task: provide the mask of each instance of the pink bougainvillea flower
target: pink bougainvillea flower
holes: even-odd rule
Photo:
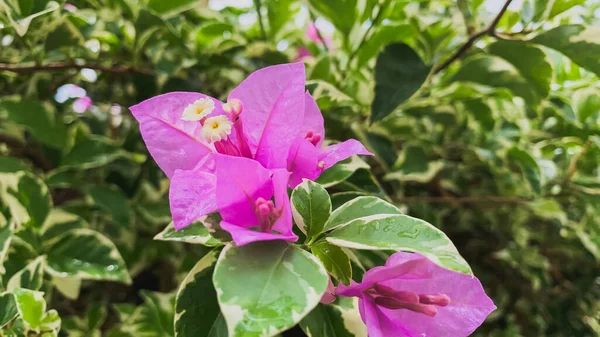
[[[354,154],[369,154],[359,142],[353,140],[321,149],[324,133],[323,118],[313,98],[304,90],[305,74],[303,63],[293,63],[264,68],[253,73],[231,92],[225,104],[211,97],[198,93],[177,92],[158,96],[131,107],[131,111],[140,124],[140,129],[150,153],[167,176],[172,177],[176,169],[189,170],[196,168],[210,171],[213,166],[211,154],[217,153],[254,159],[268,169],[288,168],[301,170],[297,173],[292,170],[291,187],[295,186],[303,178],[316,179],[322,170]],[[319,155],[314,158],[303,158],[311,150]],[[298,162],[290,159],[290,148],[294,148],[293,157],[298,157]],[[320,159],[315,162],[308,161],[315,158]],[[312,148],[307,149],[306,141]]]
[[[332,48],[333,46],[333,40],[328,36],[324,36],[322,41],[319,32],[314,22],[310,21],[308,25],[305,34],[306,38],[318,44],[325,44],[328,48]]]
[[[353,282],[350,286],[338,285],[337,295],[359,297],[359,308],[361,316],[367,326],[369,337],[387,337],[391,336],[404,337],[430,336],[443,337],[462,337],[470,335],[485,319],[496,308],[492,301],[485,293],[479,280],[475,277],[447,270],[433,263],[422,255],[400,252],[391,256],[384,266],[372,268],[364,276],[361,283]]]
[[[320,302],[324,304],[328,304],[333,303],[336,299],[335,295],[336,289],[332,281],[331,282],[331,278],[329,275],[329,282],[325,292],[322,296]]]
[[[304,98],[305,71],[302,63],[280,65],[264,68],[253,73],[231,92],[226,103],[200,93],[178,92],[161,95],[147,100],[130,108],[133,114],[140,124],[140,129],[150,153],[167,176],[171,177],[176,169],[191,170],[201,163],[211,165],[210,153],[219,153],[258,160],[266,169],[285,168],[287,154],[291,144],[303,126],[305,97]]]
[[[175,228],[180,229],[202,216],[218,210],[222,218],[220,226],[231,234],[236,245],[241,246],[255,241],[280,240],[295,242],[298,238],[292,231],[292,218],[287,189],[290,173],[285,169],[267,170],[256,161],[243,157],[214,154],[215,169],[213,174],[199,169],[191,170],[176,170],[172,178],[169,196]]]

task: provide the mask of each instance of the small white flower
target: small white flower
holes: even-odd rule
[[[187,106],[184,110],[181,119],[187,121],[197,121],[202,119],[208,115],[214,110],[215,106],[214,102],[208,98],[202,98],[197,100],[193,103]]]
[[[201,135],[207,142],[212,143],[222,140],[226,139],[229,134],[231,134],[232,127],[232,123],[227,116],[223,115],[211,117],[205,120],[201,130]]]

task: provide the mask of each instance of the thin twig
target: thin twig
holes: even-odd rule
[[[87,64],[65,63],[55,62],[57,63],[51,63],[40,65],[20,65],[0,63],[0,71],[6,71],[21,74],[42,71],[56,71],[74,69],[91,69],[118,74],[121,74],[129,72],[135,72],[147,74],[154,74],[152,70],[136,68],[137,67],[121,65],[107,66],[95,64]]]
[[[567,171],[567,176],[565,177],[564,184],[567,184],[572,178],[576,172],[578,163],[585,153],[589,148],[591,144],[591,140],[588,139],[583,146],[583,147],[580,152],[575,155],[570,163],[570,164]]]
[[[490,196],[461,197],[437,196],[417,196],[415,197],[403,197],[395,198],[394,201],[398,203],[404,204],[427,203],[437,203],[460,204],[488,203],[505,204],[523,204],[532,201],[532,198],[522,197],[512,197]]]
[[[487,36],[497,37],[496,28],[501,19],[507,10],[512,0],[506,0],[505,4],[488,27],[470,36],[468,40],[453,54],[445,61],[441,64],[434,68],[434,74],[438,73],[450,65],[457,60],[474,45],[474,43],[484,36],[489,35]]]
[[[255,5],[258,17],[259,24],[262,37],[263,40],[267,40],[267,36],[263,21],[263,17],[261,11],[261,4],[260,0],[254,0],[254,5]]]

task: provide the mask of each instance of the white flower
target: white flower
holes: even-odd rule
[[[231,134],[232,127],[232,123],[227,116],[223,115],[218,115],[220,116],[210,117],[205,120],[201,130],[201,135],[207,142],[212,143],[222,140],[226,139],[229,134]]]
[[[193,103],[187,106],[184,110],[181,119],[187,121],[197,121],[202,119],[208,115],[214,110],[215,106],[214,102],[208,98],[202,98],[197,100]]]

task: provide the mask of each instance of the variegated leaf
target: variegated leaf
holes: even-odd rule
[[[175,337],[193,337],[197,336],[216,337],[227,337],[227,327],[224,319],[220,311],[216,292],[212,282],[212,278],[218,255],[218,250],[213,250],[198,261],[182,282],[176,298],[175,331]]]
[[[154,237],[155,240],[168,241],[176,241],[203,245],[211,247],[221,246],[223,243],[212,236],[207,226],[212,226],[215,222],[217,220],[218,214],[210,214],[199,219],[188,226],[179,230],[175,230],[173,222],[169,223],[165,229]]]
[[[395,206],[379,198],[370,196],[362,196],[347,202],[338,208],[332,213],[324,227],[324,231],[328,231],[344,225],[354,220],[375,215],[389,215],[402,214],[402,212]]]
[[[271,337],[294,326],[318,304],[328,284],[328,277],[324,268],[314,256],[294,245],[281,241],[257,242],[241,247],[230,245],[225,247],[216,265],[213,279],[222,313],[225,318],[230,337]]]
[[[308,315],[299,324],[308,337],[367,337],[367,330],[365,325],[362,321],[358,309],[358,298],[346,298],[340,297],[336,303],[326,305],[320,304]]]
[[[316,182],[327,188],[335,185],[345,180],[349,177],[355,172],[360,169],[369,169],[370,167],[368,164],[357,156],[353,156],[349,158],[338,163],[321,173],[319,177]]]
[[[19,288],[24,288],[32,290],[39,290],[42,286],[44,271],[46,264],[45,255],[40,256],[32,261],[24,268],[19,271],[10,278],[7,284],[7,290],[12,291]]]
[[[332,244],[343,247],[370,250],[391,250],[415,252],[425,256],[435,263],[445,268],[463,273],[472,274],[469,264],[464,260],[448,237],[441,231],[425,221],[405,215],[399,214],[394,215],[386,214],[374,214],[369,216],[355,219],[336,229],[327,236],[326,240]]]
[[[325,189],[319,184],[309,180],[305,180],[294,189],[291,195],[291,204],[293,217],[295,222],[302,232],[306,234],[309,245],[312,238],[320,234],[331,212],[331,201],[329,195]]]

